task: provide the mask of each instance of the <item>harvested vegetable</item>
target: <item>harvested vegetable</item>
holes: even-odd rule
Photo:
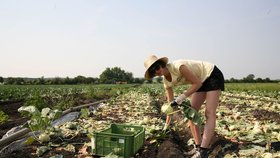
[[[164,114],[168,115],[173,112],[173,109],[169,103],[164,104],[161,108],[161,110]]]
[[[43,142],[41,143],[45,142],[49,142],[50,140],[50,138],[48,134],[44,133],[43,133],[41,134],[40,134],[39,138],[40,142]]]

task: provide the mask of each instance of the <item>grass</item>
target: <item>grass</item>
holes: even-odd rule
[[[226,83],[225,85],[225,89],[228,90],[245,91],[256,91],[273,92],[279,92],[280,90],[280,83]]]

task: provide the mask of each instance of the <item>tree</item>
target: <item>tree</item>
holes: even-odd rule
[[[247,77],[243,78],[243,81],[246,82],[254,82],[255,75],[253,74],[249,74]]]
[[[67,76],[64,80],[64,84],[72,84],[74,82]]]
[[[93,84],[98,83],[98,78],[88,77],[86,79],[86,84]]]
[[[3,83],[4,82],[4,78],[0,76],[0,83]]]
[[[143,78],[134,78],[132,83],[137,83],[141,84],[144,83],[145,79]]]
[[[255,81],[259,83],[260,83],[264,82],[262,78],[257,78]]]
[[[129,72],[125,72],[125,71],[118,67],[113,67],[115,68],[106,68],[106,70],[102,72],[103,73],[99,76],[100,82],[101,83],[110,84],[114,84],[118,82],[124,82],[131,83],[133,80],[133,74]]]
[[[43,75],[41,78],[38,78],[34,80],[34,84],[38,85],[42,85],[45,84],[45,80]]]
[[[77,84],[81,84],[86,83],[86,79],[87,81],[86,77],[80,75],[74,78],[74,82]]]
[[[56,77],[52,79],[50,83],[55,85],[62,84],[63,84],[63,79],[59,77]]]
[[[269,79],[268,77],[264,79],[266,83],[267,82],[271,82],[270,77]]]
[[[235,80],[232,76],[232,78],[230,78],[229,82],[231,83],[235,83],[240,81],[236,79]]]
[[[147,84],[151,84],[153,80],[151,79],[147,80],[144,80],[144,83]]]
[[[24,84],[24,79],[19,77],[14,78],[12,77],[8,77],[7,80],[7,84],[21,85]]]

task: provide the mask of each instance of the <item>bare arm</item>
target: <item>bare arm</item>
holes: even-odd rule
[[[191,87],[189,88],[185,91],[184,90],[184,94],[187,98],[188,97],[199,89],[202,85],[202,83],[200,79],[194,75],[194,73],[188,69],[188,67],[184,65],[181,65],[179,69],[180,72],[185,79],[191,82]]]
[[[173,90],[171,87],[169,87],[165,89],[166,96],[167,98],[168,103],[169,102],[173,101],[174,97]]]
[[[167,101],[169,102],[173,101],[174,97],[173,90],[171,87],[169,87],[165,89],[166,97],[167,97]],[[171,118],[168,114],[166,117],[166,125],[165,123],[166,127],[167,129],[167,127],[170,123],[171,122]]]

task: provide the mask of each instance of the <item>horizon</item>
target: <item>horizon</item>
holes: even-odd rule
[[[16,78],[31,79],[36,79],[41,78],[48,79],[61,78],[63,79],[69,77],[67,78],[74,79],[75,77],[82,76],[88,78],[95,78],[99,79],[99,75],[98,77],[86,76],[81,75],[77,75],[77,76],[70,77],[68,76],[62,77],[58,76],[52,77],[47,77],[43,76],[39,77],[20,77],[14,76],[16,77],[11,76],[7,77],[0,76],[0,77],[4,77],[2,78],[6,79],[10,77],[12,78]],[[273,81],[277,81],[280,80],[280,79],[272,79],[268,77],[261,78],[262,77],[255,76],[254,79],[255,80],[259,78],[263,79],[264,81],[267,78],[268,78]],[[251,74],[248,74],[248,75],[241,78],[236,78],[232,77],[228,78],[223,78],[226,80],[234,79],[239,80],[241,80],[245,78],[249,75]],[[133,78],[143,78],[144,80],[144,77],[134,77],[133,75]]]

